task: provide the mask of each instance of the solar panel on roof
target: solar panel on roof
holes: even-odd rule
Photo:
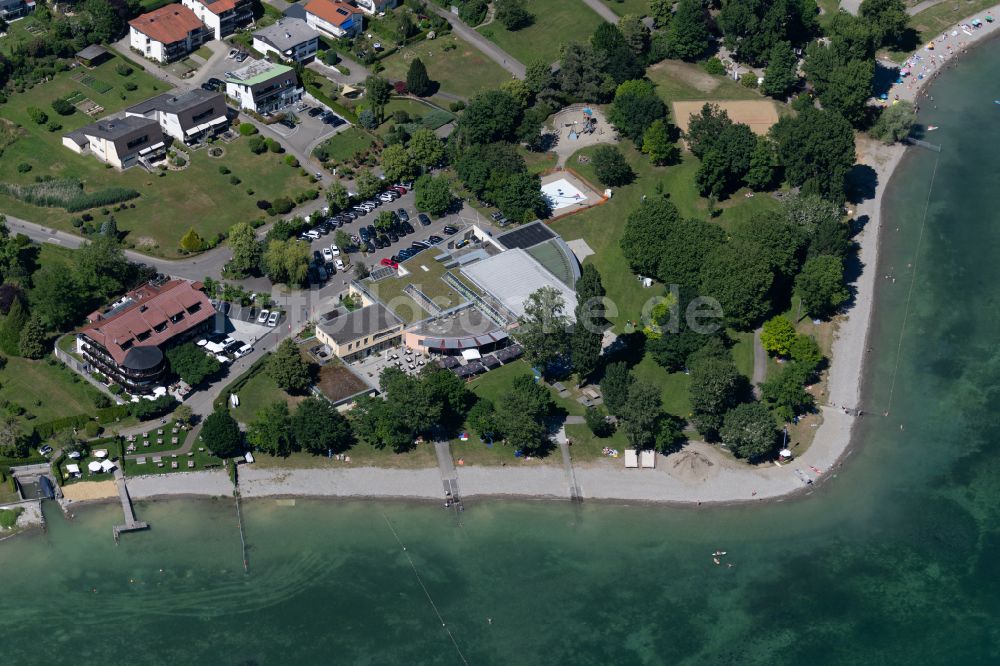
[[[534,223],[511,231],[497,237],[497,241],[508,248],[528,248],[555,237],[555,234],[548,227],[541,223]]]
[[[380,266],[370,272],[370,278],[374,281],[378,281],[396,274],[396,270],[390,267],[382,267]]]

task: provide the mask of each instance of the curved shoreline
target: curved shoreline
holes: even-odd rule
[[[906,145],[886,146],[862,136],[858,163],[872,167],[878,176],[874,196],[855,207],[853,218],[869,217],[858,237],[858,259],[863,269],[857,280],[855,305],[836,325],[828,383],[828,404],[819,406],[824,416],[810,448],[790,464],[783,466],[750,466],[730,458],[713,446],[691,441],[681,452],[657,456],[657,468],[625,470],[620,460],[573,464],[580,499],[605,503],[688,507],[786,501],[805,497],[838,475],[838,471],[857,443],[855,430],[859,417],[850,415],[862,404],[867,369],[865,361],[875,297],[875,278],[879,258],[884,196],[906,152]],[[344,466],[315,469],[277,469],[252,466],[240,469],[241,496],[246,499],[275,498],[440,501],[443,495],[440,472],[436,467],[410,470]],[[554,464],[515,466],[502,467],[463,466],[455,469],[461,494],[471,499],[573,500],[564,467]],[[232,487],[225,472],[196,472],[171,475],[131,477],[127,482],[134,501],[231,496]],[[956,58],[1000,33],[1000,23],[994,21],[968,36],[946,38],[960,44],[949,52],[935,53],[934,69],[922,79],[912,78],[892,88],[889,95],[912,101]],[[961,20],[960,24],[989,13],[1000,13],[1000,5]],[[73,502],[78,505],[110,501],[97,499]],[[813,482],[806,486],[796,472],[803,474]]]

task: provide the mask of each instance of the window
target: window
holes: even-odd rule
[[[144,341],[150,337],[152,330],[146,330],[136,335],[136,339],[141,342]]]
[[[170,318],[171,323],[177,323],[184,319],[184,313],[178,313],[178,314]]]
[[[167,326],[167,325],[166,321],[154,327],[154,329],[157,333],[161,333],[166,330]]]
[[[201,304],[202,303],[198,302],[193,305],[186,309],[189,314],[194,314],[200,311],[201,307]]]

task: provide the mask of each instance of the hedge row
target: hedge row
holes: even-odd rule
[[[38,438],[45,439],[60,431],[71,428],[82,428],[93,419],[86,413],[72,416],[65,417],[34,425],[34,431]],[[116,405],[96,410],[96,420],[100,423],[108,423],[129,416],[131,412],[130,405]]]
[[[84,192],[82,182],[74,178],[54,179],[26,185],[7,183],[0,183],[0,193],[37,206],[65,208],[68,212],[77,212],[86,209],[113,205],[139,197],[141,193],[132,189],[117,187],[108,188],[93,192]]]

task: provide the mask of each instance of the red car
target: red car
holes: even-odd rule
[[[380,262],[381,265],[390,267],[395,270],[398,269],[398,263],[389,258],[383,258]]]
[[[400,194],[400,195],[404,195],[407,193],[407,189],[401,185],[396,185],[389,188],[393,190],[394,190]]]

